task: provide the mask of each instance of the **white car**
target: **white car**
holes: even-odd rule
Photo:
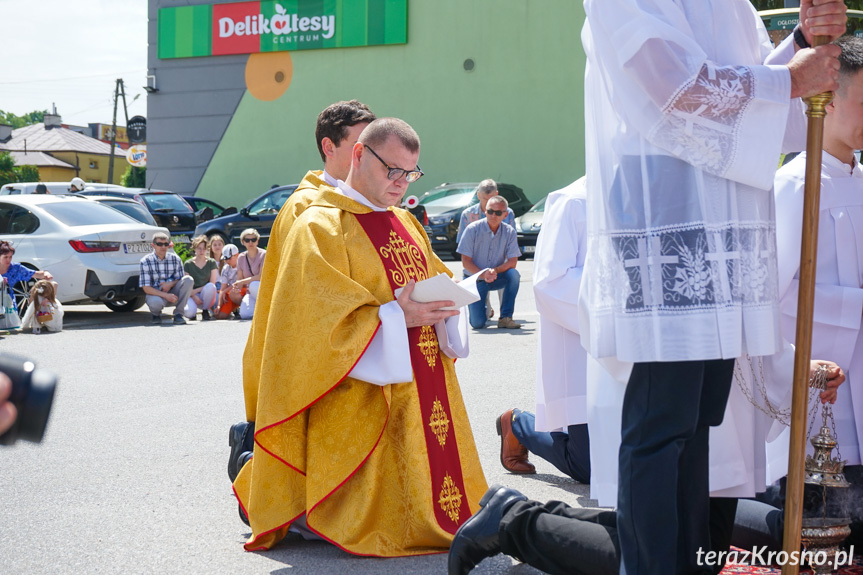
[[[49,194],[66,194],[70,193],[70,181],[64,182],[36,182],[14,183],[6,184],[0,187],[0,196],[5,195],[20,195],[33,194],[38,184],[43,184],[47,187]],[[98,189],[126,189],[121,186],[109,184],[92,184],[92,186],[103,186]],[[85,185],[85,190],[89,187]]]
[[[58,297],[63,304],[102,302],[113,311],[132,311],[144,305],[144,293],[138,285],[140,259],[152,250],[152,237],[158,230],[168,234],[168,229],[136,222],[126,215],[99,203],[68,195],[32,195],[0,196],[0,239],[11,242],[15,249],[13,261],[32,269],[50,271],[58,285]],[[24,314],[30,285],[20,282],[13,286],[20,314]]]

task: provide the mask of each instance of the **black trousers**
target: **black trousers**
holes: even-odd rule
[[[547,573],[565,575],[615,575],[619,573],[620,553],[616,512],[605,510],[574,508],[556,500],[544,503],[533,501],[519,501],[510,506],[505,512],[500,525],[499,533],[502,552]],[[728,551],[737,503],[736,499],[716,498],[710,500],[710,512],[709,529],[711,541],[709,550]],[[721,565],[714,568],[713,573],[718,573],[722,569]]]
[[[628,575],[657,575],[711,573],[711,568],[697,565],[698,551],[705,552],[711,548],[709,528],[709,428],[722,422],[732,380],[734,360],[635,363],[624,395],[619,463],[617,526],[621,552],[621,573]]]

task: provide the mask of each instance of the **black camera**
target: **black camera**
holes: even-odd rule
[[[18,413],[15,423],[7,432],[0,436],[0,445],[12,445],[19,439],[36,443],[42,441],[52,405],[57,379],[53,373],[39,369],[30,361],[7,354],[0,354],[0,371],[8,376],[12,383],[12,391],[8,400],[14,404]]]

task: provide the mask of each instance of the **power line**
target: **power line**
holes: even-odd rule
[[[147,70],[136,69],[138,70],[127,71],[119,73],[115,72],[82,76],[59,78],[38,79],[8,82],[0,81],[0,85],[10,85],[34,83],[56,82],[63,81],[94,78],[136,73],[140,72],[145,74]]]

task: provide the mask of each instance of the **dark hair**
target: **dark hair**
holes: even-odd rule
[[[318,116],[315,134],[317,146],[323,162],[327,160],[322,147],[322,139],[329,138],[337,147],[347,135],[346,129],[357,124],[373,122],[376,118],[373,112],[364,104],[356,100],[336,102],[324,109]]]
[[[863,69],[863,38],[847,35],[836,40],[834,43],[841,48],[841,53],[839,57],[840,69],[840,90],[843,90],[848,79]]]
[[[34,193],[37,194],[48,194],[48,190],[46,185],[41,183],[38,183],[36,187]]]
[[[371,147],[382,146],[390,136],[395,136],[407,150],[414,154],[420,149],[420,141],[419,137],[413,128],[401,119],[388,117],[386,118],[380,118],[372,122],[362,133],[358,141]]]
[[[10,242],[4,240],[0,240],[0,255],[5,255],[9,253],[15,254],[15,249]]]

